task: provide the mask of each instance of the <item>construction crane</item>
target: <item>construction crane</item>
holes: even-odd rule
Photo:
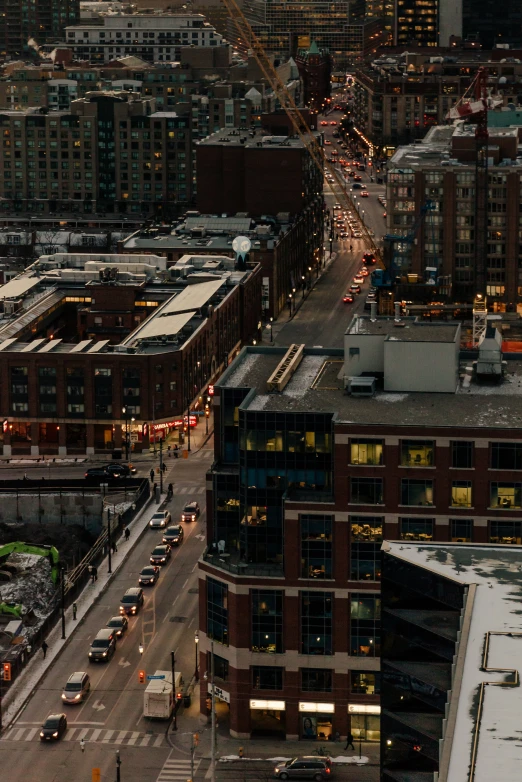
[[[389,288],[393,287],[405,263],[406,257],[410,255],[412,246],[416,238],[418,232],[428,213],[435,209],[435,205],[431,200],[427,199],[422,206],[418,215],[410,231],[406,235],[390,234],[384,236],[384,245],[389,247],[389,260],[384,269],[378,269],[373,272],[371,277],[373,285],[378,288]],[[435,268],[435,280],[432,267],[426,267],[427,276],[426,283],[431,284],[436,284],[436,270]]]
[[[236,0],[222,0],[225,6],[247,48],[251,51],[265,79],[272,89],[280,104],[289,118],[296,133],[309,153],[315,165],[320,171],[323,179],[325,167],[334,181],[328,183],[334,196],[352,216],[361,222],[361,230],[369,247],[379,259],[381,254],[368,230],[359,217],[348,195],[345,182],[342,176],[327,158],[322,147],[308,125],[292,96],[279,76],[263,47]],[[338,185],[339,193],[335,189],[334,184]]]

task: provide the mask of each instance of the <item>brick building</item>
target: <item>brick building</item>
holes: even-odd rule
[[[522,374],[519,361],[509,362],[504,378],[495,384],[459,363],[460,325],[356,318],[345,334],[345,351],[292,347],[285,357],[285,349],[246,348],[215,386],[215,462],[207,477],[207,548],[199,562],[200,596],[199,638],[200,670],[210,671],[211,640],[215,656],[216,682],[230,706],[229,714],[219,705],[220,722],[226,719],[233,736],[266,735],[326,739],[337,732],[372,741],[379,740],[381,540],[454,541],[509,543],[522,541],[522,433],[518,387]]]
[[[327,50],[320,50],[314,40],[309,48],[299,50],[296,57],[296,62],[303,84],[303,103],[316,113],[321,112],[325,105],[326,99],[330,97],[331,91],[332,57]]]
[[[68,25],[73,24],[79,19],[79,0],[36,0],[31,3],[23,3],[16,0],[0,0],[0,59],[37,56],[34,41],[39,45],[63,40],[65,29]]]
[[[1,437],[2,454],[25,453],[92,453],[121,448],[128,434],[135,450],[146,449],[155,433],[183,428],[184,411],[201,409],[201,396],[241,347],[257,333],[261,303],[261,270],[251,264],[244,271],[235,270],[234,261],[224,258],[217,265],[192,255],[190,264],[180,262],[183,273],[167,271],[165,259],[154,256],[130,256],[103,254],[57,254],[40,258],[34,265],[1,288],[0,299],[3,315],[0,325],[0,372],[5,379],[0,392],[0,414],[4,421]]]

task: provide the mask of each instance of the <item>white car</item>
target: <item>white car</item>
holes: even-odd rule
[[[153,529],[162,529],[169,525],[171,521],[171,513],[167,510],[163,510],[165,511],[156,512],[152,517],[149,522],[149,527]]]

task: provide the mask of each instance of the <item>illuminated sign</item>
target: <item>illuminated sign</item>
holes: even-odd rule
[[[285,711],[285,701],[269,700],[254,700],[250,700],[250,710],[264,710]]]
[[[214,396],[214,385],[209,385],[208,388],[208,395],[210,396]]]
[[[171,428],[176,427],[182,426],[187,423],[187,418],[186,416],[182,419],[177,419],[170,422],[164,423],[153,424],[152,427],[156,432]],[[194,415],[190,415],[190,426],[193,427],[197,426],[198,417]]]
[[[299,712],[314,713],[335,713],[335,705],[332,703],[308,702],[299,702]]]
[[[357,704],[348,704],[348,713],[355,714],[380,714],[381,710],[379,705]]]

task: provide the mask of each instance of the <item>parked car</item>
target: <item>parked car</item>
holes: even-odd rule
[[[163,535],[163,543],[172,546],[179,546],[183,541],[184,535],[184,531],[182,525],[176,525],[167,528]]]
[[[332,775],[331,762],[329,758],[325,758],[310,756],[305,756],[287,761],[278,763],[274,770],[274,774],[276,778],[281,780],[294,779],[311,779],[320,782],[331,779]]]
[[[159,577],[160,572],[160,568],[155,565],[149,565],[144,567],[141,571],[139,575],[139,584],[143,586],[151,586],[155,585]]]
[[[150,563],[153,565],[165,565],[171,557],[171,551],[170,546],[166,545],[158,545],[152,552],[150,556]]]
[[[90,676],[85,672],[76,672],[71,674],[61,694],[62,701],[66,704],[76,704],[81,702],[88,696],[90,689]]]
[[[170,523],[171,519],[171,515],[168,510],[165,510],[154,513],[149,522],[149,527],[153,529],[163,529]]]
[[[58,740],[63,736],[67,729],[67,720],[66,716],[63,712],[62,714],[50,714],[41,727],[40,736],[41,741]]]
[[[114,654],[116,647],[116,633],[111,628],[104,628],[98,632],[91,645],[88,655],[90,662],[108,662]]]
[[[199,504],[195,501],[186,504],[182,512],[181,517],[181,521],[186,522],[191,522],[196,521],[200,514],[200,509]]]
[[[115,631],[117,638],[121,638],[128,628],[128,621],[125,615],[119,615],[113,617],[108,621],[107,626]]]
[[[120,601],[120,615],[134,615],[138,613],[144,602],[143,589],[139,588],[129,588]]]

